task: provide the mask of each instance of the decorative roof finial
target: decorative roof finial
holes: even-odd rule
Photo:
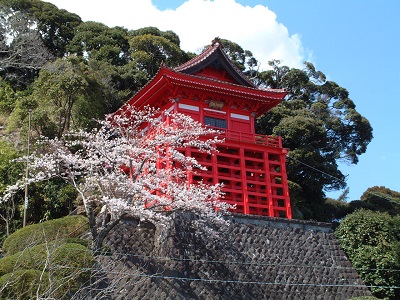
[[[212,41],[212,46],[213,46],[217,43],[221,45],[221,42],[219,37],[215,37]]]

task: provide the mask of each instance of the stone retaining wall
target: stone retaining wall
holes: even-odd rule
[[[335,238],[330,224],[263,217],[239,216],[232,217],[230,226],[215,230],[219,237],[213,237],[194,229],[194,220],[188,215],[176,215],[168,227],[155,226],[150,223],[139,223],[133,219],[125,219],[113,230],[106,241],[107,246],[111,249],[112,255],[103,257],[104,270],[108,275],[114,289],[112,298],[119,299],[282,299],[336,299],[349,299],[356,296],[371,295],[351,265]]]

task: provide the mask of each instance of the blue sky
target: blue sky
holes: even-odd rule
[[[396,191],[400,191],[400,139],[399,128],[400,96],[395,90],[400,84],[400,20],[399,16],[400,8],[400,0],[372,1],[353,0],[349,1],[322,1],[314,0],[292,1],[275,1],[264,1],[277,15],[277,20],[285,25],[291,33],[300,33],[303,46],[312,50],[314,62],[318,69],[325,73],[329,78],[348,90],[351,98],[357,105],[357,110],[369,120],[373,128],[374,137],[365,154],[361,155],[358,165],[346,165],[340,166],[344,173],[349,175],[347,183],[350,188],[349,200],[358,199],[368,187],[376,186],[385,186]],[[332,193],[333,198],[339,193]]]
[[[394,0],[371,1],[359,0],[338,0],[334,1],[308,0],[198,0],[175,1],[155,0],[138,0],[132,1],[114,0],[111,7],[108,0],[68,0],[49,0],[56,5],[80,15],[84,21],[91,20],[105,23],[109,26],[123,26],[129,29],[135,29],[147,26],[155,26],[162,30],[171,30],[177,33],[181,40],[181,47],[185,50],[194,52],[211,41],[216,36],[234,41],[244,48],[252,51],[255,57],[261,61],[261,66],[265,66],[270,58],[280,59],[290,66],[300,67],[303,60],[310,61],[331,80],[347,89],[359,112],[369,120],[374,130],[374,137],[365,154],[361,155],[358,165],[341,165],[341,170],[348,175],[347,183],[350,188],[349,200],[358,199],[367,188],[374,186],[385,186],[400,193],[400,140],[399,128],[400,122],[400,96],[395,90],[400,84],[400,1]],[[327,194],[335,198],[339,196],[340,192]]]

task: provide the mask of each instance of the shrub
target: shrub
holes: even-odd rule
[[[72,243],[65,243],[53,242],[48,244],[43,244],[28,248],[23,251],[17,253],[0,259],[0,276],[18,269],[36,269],[40,270],[45,267],[46,261],[50,261],[50,263],[56,266],[67,266],[73,268],[89,268],[93,265],[94,261],[93,255],[87,247],[80,244]],[[52,266],[53,270],[56,267]]]
[[[371,290],[374,296],[391,299],[399,299],[400,295],[400,291],[396,288],[400,283],[400,275],[399,271],[400,265],[400,217],[397,216],[393,217],[386,213],[377,212],[361,209],[347,216],[340,224],[335,233],[342,247],[352,263],[367,286],[371,286]]]
[[[19,270],[5,275],[0,277],[0,295],[1,299],[33,299],[37,298],[37,294],[42,294],[48,287],[48,273],[43,273],[38,270],[31,270]]]
[[[70,216],[59,219],[47,221],[42,223],[28,226],[9,236],[5,241],[3,246],[7,255],[0,260],[0,299],[20,299],[45,298],[60,299],[67,298],[89,281],[92,268],[95,264],[95,259],[88,247],[88,241],[79,238],[88,228],[87,218],[80,216]]]
[[[95,263],[94,257],[89,249],[82,245],[74,243],[65,243],[53,242],[51,243],[38,245],[12,255],[0,259],[0,289],[5,291],[3,295],[8,298],[31,299],[32,292],[36,292],[40,284],[40,295],[60,299],[68,293],[72,293],[87,283],[90,278],[91,269]],[[42,278],[40,281],[41,276],[45,276],[46,280]],[[51,286],[49,283],[51,278]]]
[[[63,218],[52,220],[37,224],[31,225],[21,229],[7,237],[3,244],[3,250],[6,255],[11,255],[33,246],[47,242],[61,239],[78,237],[84,233],[88,228],[88,221],[86,217],[78,215],[74,216],[68,216]]]

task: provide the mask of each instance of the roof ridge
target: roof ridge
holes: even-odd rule
[[[216,38],[212,40],[211,45],[206,48],[203,52],[186,62],[172,69],[177,72],[183,72],[199,64],[204,61],[214,53],[219,50],[225,60],[229,65],[243,80],[245,82],[250,86],[256,88],[256,86],[238,67],[228,56],[220,39],[220,38],[216,37]]]
[[[215,43],[212,44],[212,45],[208,47],[204,50],[198,55],[197,55],[188,61],[178,66],[173,69],[175,71],[180,72],[187,69],[192,66],[204,60],[208,57],[213,53],[215,52],[215,51],[219,46],[219,44]]]
[[[197,78],[210,81],[222,83],[231,85],[239,87],[244,87],[253,90],[259,90],[263,91],[281,93],[285,93],[287,92],[286,89],[282,88],[277,89],[273,88],[262,88],[255,86],[244,86],[236,83],[228,82],[215,78],[210,78],[201,76],[194,74],[183,74],[190,77]],[[178,73],[173,69],[167,67],[164,69],[167,69],[173,72]]]

